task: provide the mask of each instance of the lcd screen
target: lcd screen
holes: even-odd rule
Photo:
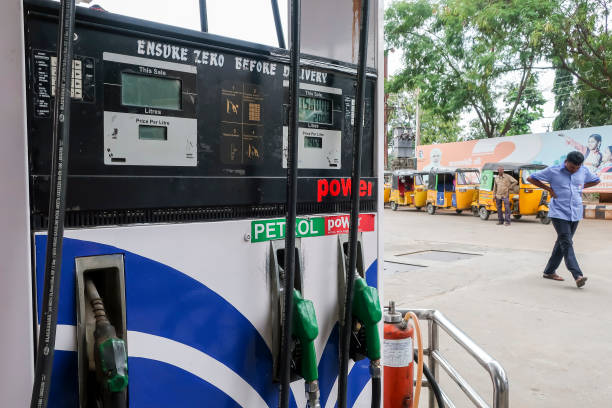
[[[164,126],[139,125],[139,139],[144,140],[152,140],[163,141],[167,140],[167,128]]]
[[[321,149],[322,147],[322,138],[320,137],[305,136],[304,139],[304,147],[309,148],[316,148]]]
[[[177,79],[148,76],[129,73],[122,73],[122,104],[132,106],[176,110],[181,110],[181,81]]]
[[[331,100],[309,97],[305,97],[299,96],[299,121],[304,122],[322,124],[332,124],[332,104]]]

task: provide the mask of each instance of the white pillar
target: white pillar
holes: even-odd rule
[[[0,407],[27,407],[29,403],[33,379],[33,346],[32,282],[29,216],[28,171],[26,125],[25,68],[23,9],[22,0],[3,0],[0,15],[0,41],[2,53],[0,60],[0,120],[2,124],[0,143],[0,323],[1,327],[0,368]]]

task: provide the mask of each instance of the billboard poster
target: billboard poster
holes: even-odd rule
[[[584,166],[601,177],[601,183],[588,191],[593,192],[612,193],[612,126],[596,127],[514,136],[421,146],[417,146],[417,165],[419,170],[427,170],[437,167],[471,167],[480,168],[487,162],[514,162],[553,165],[562,164],[570,151],[577,150],[585,155]]]

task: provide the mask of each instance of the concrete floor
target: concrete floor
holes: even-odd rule
[[[544,280],[541,276],[556,237],[553,227],[543,225],[533,217],[526,217],[508,227],[496,225],[496,216],[485,222],[469,214],[457,215],[453,212],[440,212],[433,216],[410,209],[401,209],[396,212],[385,210],[384,221],[385,261],[401,262],[387,265],[384,277],[384,300],[395,300],[400,308],[434,308],[442,312],[504,367],[509,378],[511,407],[612,407],[612,307],[612,221],[584,220],[580,225],[574,239],[577,256],[584,273],[589,279],[584,289],[577,289],[564,264],[558,271],[567,280],[563,282]],[[446,336],[441,336],[441,349],[443,354],[491,405],[492,386],[488,375]],[[448,377],[442,376],[442,385],[458,407],[473,407]],[[469,254],[419,252],[415,254],[401,255],[424,250],[454,251]],[[421,400],[421,406],[427,407],[427,391]]]

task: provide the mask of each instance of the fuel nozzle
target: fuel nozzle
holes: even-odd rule
[[[299,341],[301,348],[300,374],[305,379],[305,389],[308,406],[308,408],[320,408],[317,363],[314,341],[318,335],[318,326],[313,303],[309,300],[304,299],[299,291],[295,289],[293,291],[293,314],[292,335]]]
[[[117,336],[115,328],[110,322],[107,316],[103,301],[99,294],[95,285],[92,280],[86,280],[86,288],[91,304],[96,323],[94,334],[94,352],[96,368],[96,374],[103,394],[112,394],[121,392],[126,389],[128,382],[127,355],[125,341]]]
[[[378,295],[377,289],[367,285],[365,279],[356,276],[354,290],[354,296],[352,306],[352,311],[354,318],[358,320],[363,326],[365,332],[366,342],[366,356],[372,361],[378,361],[381,357],[381,351],[379,331],[377,325],[382,317],[382,312]]]

